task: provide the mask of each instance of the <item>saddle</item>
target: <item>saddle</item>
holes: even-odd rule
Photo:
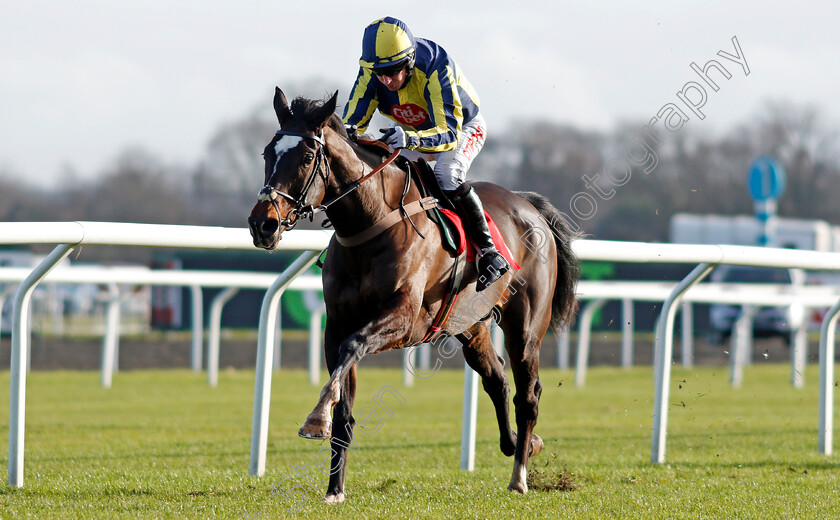
[[[475,261],[475,247],[467,247],[471,242],[470,238],[466,235],[461,218],[458,214],[454,205],[449,199],[438,183],[432,168],[424,159],[420,158],[416,161],[411,161],[404,157],[400,156],[395,159],[396,165],[409,173],[421,194],[421,200],[430,197],[436,199],[437,204],[432,207],[426,208],[426,212],[430,219],[437,224],[441,232],[442,238],[442,245],[445,250],[458,255],[466,251],[467,255],[467,261]],[[485,215],[492,238],[498,250],[508,262],[512,269],[517,270],[521,268],[513,258],[497,226],[485,209]],[[389,146],[379,140],[359,138],[356,142],[371,151],[383,157],[389,156],[391,152]]]
[[[444,300],[428,331],[421,342],[431,341],[441,334],[458,294],[461,290],[465,265],[475,260],[476,248],[468,244],[470,241],[465,232],[461,218],[457,213],[454,205],[440,187],[432,169],[426,161],[421,158],[413,162],[399,155],[395,160],[395,164],[408,173],[421,193],[421,200],[434,200],[436,204],[422,207],[428,216],[440,229],[443,248],[454,255],[454,263]],[[485,209],[485,215],[495,245],[513,269],[517,270],[521,267],[513,258],[496,224]],[[358,138],[356,142],[367,149],[376,153],[384,159],[391,154],[390,148],[383,142],[377,140]]]
[[[455,207],[438,185],[433,170],[423,158],[413,162],[404,157],[400,156],[395,159],[395,164],[410,174],[412,180],[418,188],[422,199],[433,197],[437,203],[433,206],[426,209],[426,213],[441,231],[443,248],[449,252],[459,254],[461,251],[459,233],[459,226],[443,215],[441,209],[449,210],[454,215]],[[359,138],[356,142],[360,145],[384,158],[391,153],[390,148],[380,140]]]

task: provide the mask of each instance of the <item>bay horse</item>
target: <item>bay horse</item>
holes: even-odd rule
[[[350,139],[335,111],[338,92],[324,102],[298,97],[289,105],[283,92],[276,87],[273,104],[280,128],[265,148],[265,182],[248,220],[255,247],[271,250],[276,247],[284,231],[293,228],[298,220],[324,210],[335,230],[323,263],[323,289],[327,316],[324,341],[325,357],[330,376],[316,405],[299,430],[300,437],[331,440],[331,473],[324,501],[335,504],[343,501],[347,453],[356,423],[352,413],[356,389],[356,365],[365,355],[414,346],[426,337],[444,301],[455,254],[441,247],[441,232],[424,210],[402,219],[360,242],[348,240],[358,236],[404,205],[422,198],[416,183],[407,181],[407,172],[392,164],[382,167],[383,158]],[[574,312],[578,264],[570,246],[573,236],[558,210],[539,194],[527,192],[513,193],[491,183],[477,182],[472,184],[505,240],[514,261],[520,265],[484,291],[476,294],[476,270],[471,262],[465,267],[460,293],[450,309],[446,332],[460,341],[466,362],[478,373],[494,405],[500,431],[500,450],[507,456],[515,455],[513,473],[508,489],[518,493],[527,493],[527,461],[542,450],[543,442],[534,432],[542,386],[538,377],[539,347],[549,326],[563,327]],[[502,358],[493,350],[488,327],[493,315],[504,331],[516,392],[513,399],[517,432],[511,428],[509,417],[509,389]]]

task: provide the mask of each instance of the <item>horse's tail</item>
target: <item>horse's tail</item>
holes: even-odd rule
[[[572,249],[572,240],[581,235],[570,229],[563,215],[546,197],[534,192],[514,192],[534,206],[548,225],[552,232],[557,252],[557,265],[558,269],[555,289],[552,302],[552,312],[551,325],[555,331],[561,330],[569,324],[576,310],[576,304],[575,291],[580,272],[579,263]]]

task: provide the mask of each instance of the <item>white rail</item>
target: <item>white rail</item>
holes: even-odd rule
[[[240,289],[268,289],[278,277],[277,273],[233,271],[197,270],[165,270],[118,266],[87,266],[60,267],[49,272],[43,280],[42,284],[80,284],[85,283],[106,284],[111,288],[117,285],[172,286],[197,288],[200,295],[200,288],[218,288],[235,289],[221,294],[212,302],[208,327],[207,356],[208,385],[215,387],[217,383],[222,306]],[[120,299],[117,293],[110,299],[102,352],[103,361],[101,369],[103,386],[107,388],[111,386],[112,374],[116,365],[116,353],[119,335],[119,323],[118,307]],[[202,314],[199,309],[193,320],[191,358],[196,371],[201,369],[202,336],[204,331]],[[322,290],[322,282],[320,276],[302,275],[295,278],[289,286],[289,290]],[[30,269],[15,267],[0,268],[0,282],[22,282],[30,273]]]
[[[253,249],[248,229],[214,227],[95,222],[22,222],[0,224],[0,244],[58,244],[51,254],[27,276],[16,292],[14,304],[10,374],[9,468],[9,485],[21,488],[23,481],[25,406],[27,355],[29,344],[27,312],[32,291],[77,245],[93,245],[213,249]],[[272,302],[277,301],[292,279],[307,269],[314,261],[318,252],[328,245],[333,232],[323,231],[298,231],[288,234],[279,245],[279,249],[306,251],[280,277],[284,283],[273,283],[268,292],[272,294]],[[277,314],[275,304],[272,316],[261,312],[260,331],[273,341],[274,322]],[[269,361],[268,367],[257,365],[258,378],[268,369],[270,385],[271,356],[263,357]],[[259,337],[258,350],[266,348],[265,338]],[[262,390],[258,386],[255,390],[255,400]]]
[[[829,307],[840,300],[840,287],[820,286],[803,286],[795,287],[790,285],[770,284],[705,283],[695,285],[684,294],[682,302],[695,303],[715,303],[760,306],[787,306],[797,302],[805,308],[816,308]],[[603,305],[608,300],[664,302],[678,285],[672,282],[612,281],[580,281],[577,290],[578,300],[588,300],[593,302],[585,307],[578,320],[579,326],[579,337],[575,381],[577,386],[583,386],[587,369],[590,343],[591,316],[590,307]],[[736,342],[735,348],[731,353],[732,367],[737,377],[742,365],[737,362],[742,346],[741,342]],[[801,381],[801,373],[804,367],[794,363],[791,369],[793,382],[796,374]],[[689,349],[688,342],[683,341],[683,349]],[[683,352],[683,360],[691,355]],[[793,348],[805,348],[797,343]],[[793,359],[800,359],[805,356],[793,356]]]
[[[5,222],[0,225],[0,244],[53,244],[161,247],[183,249],[232,249],[253,250],[254,246],[248,230],[244,228],[101,222],[78,221],[74,222]],[[325,248],[332,235],[332,231],[317,231],[300,230],[284,235],[277,249],[290,250],[319,250]]]
[[[76,245],[127,245],[131,246],[212,249],[252,249],[251,240],[246,229],[89,222],[67,222],[63,223],[5,223],[0,226],[0,244],[59,244],[46,260],[29,275],[16,294],[12,347],[9,470],[9,484],[18,487],[23,485],[23,454],[26,358],[25,318],[19,310],[26,308],[32,290],[60,260],[67,256]],[[652,450],[652,462],[664,462],[674,306],[680,302],[684,292],[705,276],[713,265],[722,264],[831,270],[840,270],[840,254],[737,246],[665,244],[579,240],[572,245],[581,260],[605,260],[619,262],[688,263],[699,264],[690,277],[679,284],[669,295],[663,308],[655,350],[655,385]],[[287,234],[280,248],[306,250],[291,267],[276,280],[266,294],[261,314],[252,434],[250,473],[258,476],[264,474],[272,359],[269,346],[273,343],[273,327],[268,326],[280,294],[288,287],[291,280],[315,261],[317,251],[326,247],[332,233],[298,231]],[[820,351],[821,377],[820,392],[821,414],[820,451],[830,454],[832,430],[831,409],[831,383],[823,380],[832,373],[834,358],[833,328],[824,326]],[[475,417],[475,391],[477,384],[465,384],[464,418]],[[835,304],[825,319],[827,324],[835,324],[840,304]],[[462,453],[462,460],[470,460],[474,455],[474,443],[470,453]],[[554,245],[548,236],[545,245]]]
[[[574,253],[582,260],[599,260],[619,262],[650,263],[683,263],[698,264],[702,263],[769,267],[798,268],[814,270],[840,270],[840,253],[833,253],[788,249],[780,249],[748,246],[726,245],[665,244],[624,241],[578,240],[573,243]]]
[[[721,264],[820,270],[840,270],[840,253],[829,253],[784,249],[726,245],[652,244],[633,242],[581,241],[573,243],[574,250],[579,258],[589,260],[605,260],[629,262],[680,263],[694,263],[699,264],[671,293],[662,308],[659,329],[656,338],[654,357],[656,361],[654,370],[655,384],[651,462],[664,463],[667,430],[668,402],[670,387],[670,372],[672,355],[673,321],[676,306],[680,301],[685,291],[704,278],[715,265]],[[820,352],[820,363],[834,363],[834,344],[826,341]],[[820,424],[826,424],[827,445],[831,444],[830,420],[821,416],[826,410],[821,410]],[[831,392],[831,387],[821,380],[821,394],[826,389]],[[832,397],[820,395],[820,403],[826,402]],[[821,448],[822,453],[830,453],[830,447],[826,450]],[[833,316],[826,316],[829,321]]]
[[[114,266],[75,266],[65,268],[59,267],[49,272],[43,281],[47,283],[59,283],[78,284],[85,283],[102,284],[113,283],[117,284],[140,285],[179,286],[187,287],[195,285],[212,288],[238,287],[242,289],[266,289],[277,277],[277,273],[237,271],[207,270],[150,269]],[[0,268],[0,282],[22,282],[31,272],[30,268]],[[319,276],[304,276],[293,286],[298,289],[321,289]]]
[[[654,375],[655,381],[651,462],[664,463],[670,384],[671,362],[673,354],[673,321],[677,306],[682,300],[684,293],[707,275],[715,265],[721,264],[818,270],[840,270],[840,253],[834,253],[728,245],[659,244],[591,240],[578,240],[573,243],[574,253],[582,260],[647,263],[679,263],[698,264],[694,270],[667,295],[660,316],[654,354]],[[833,390],[832,384],[820,379],[820,433],[819,450],[826,455],[831,452],[832,427],[831,406],[823,403],[831,402]],[[830,338],[822,339],[820,353],[821,379],[832,373],[828,366],[834,363],[833,329]],[[473,459],[475,446],[462,443],[461,461]],[[474,385],[465,385],[464,407],[476,402],[470,393]],[[542,237],[546,240],[529,242],[544,247],[555,247],[551,237]],[[840,305],[836,305],[824,319],[833,320],[840,311]],[[461,431],[471,431],[475,425],[464,423]],[[475,416],[475,411],[465,409],[464,418]],[[467,367],[465,376],[469,381],[473,376]],[[529,247],[534,254],[541,255],[540,251]]]

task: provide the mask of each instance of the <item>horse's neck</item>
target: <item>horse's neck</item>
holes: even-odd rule
[[[336,232],[341,236],[351,236],[364,230],[371,226],[398,206],[405,183],[405,175],[394,166],[387,166],[384,171],[375,175],[363,183],[352,193],[344,197],[326,211]],[[348,143],[344,142],[340,153],[333,155],[331,166],[334,173],[333,180],[330,184],[327,198],[337,196],[353,182],[371,171],[371,166],[360,158]]]

